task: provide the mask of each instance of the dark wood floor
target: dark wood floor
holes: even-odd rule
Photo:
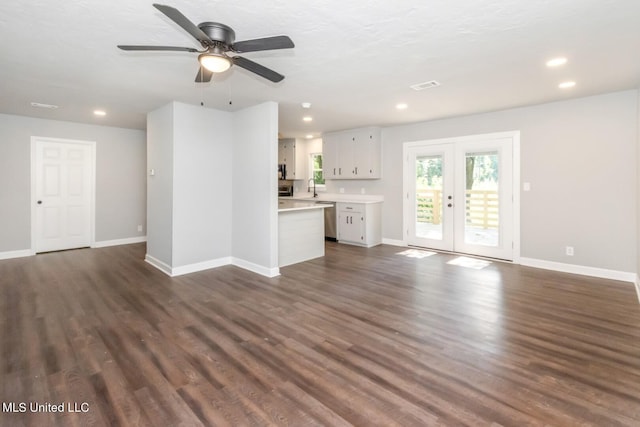
[[[143,262],[144,244],[63,252],[0,262],[0,369],[2,426],[40,425],[147,425],[151,426],[224,425],[384,425],[508,426],[549,425],[640,426],[640,307],[631,284],[544,271],[497,262],[479,271],[446,263],[455,257],[444,253],[422,258],[397,255],[404,249],[385,245],[369,249],[328,243],[326,257],[282,269],[282,276],[271,280],[231,266],[171,279]],[[63,413],[31,412],[31,404],[65,405]]]

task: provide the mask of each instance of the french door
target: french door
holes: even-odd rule
[[[90,142],[34,137],[32,141],[32,187],[33,191],[32,240],[33,249],[35,253],[91,246],[93,237],[94,152],[94,144]]]
[[[509,260],[513,259],[513,141],[510,137],[478,137],[439,143],[411,143],[405,146],[405,182],[406,190],[405,213],[406,241],[410,245]]]

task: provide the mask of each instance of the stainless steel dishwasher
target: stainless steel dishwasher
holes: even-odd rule
[[[327,201],[316,201],[317,204],[331,205],[324,209],[324,220],[325,236],[325,240],[336,241],[337,239],[337,230],[336,223],[337,219],[336,214],[336,207],[335,202]]]

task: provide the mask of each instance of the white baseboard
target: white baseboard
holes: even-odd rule
[[[397,240],[393,239],[383,238],[382,241],[383,244],[395,246],[406,247],[407,245],[405,241],[401,240]]]
[[[145,254],[145,261],[169,276],[174,277],[223,266],[228,265],[233,265],[269,278],[272,278],[280,275],[279,268],[270,269],[266,267],[258,265],[242,259],[231,257],[227,257],[176,267],[172,267],[167,264],[148,254]]]
[[[92,248],[100,248],[112,246],[131,244],[138,243],[147,242],[147,236],[139,236],[137,237],[133,237],[129,238],[119,239],[103,241],[98,241],[93,244]]]
[[[186,265],[172,268],[171,271],[171,276],[173,277],[197,272],[205,270],[219,267],[231,264],[231,257],[222,257],[224,258],[215,259]]]
[[[158,269],[169,276],[172,276],[172,268],[167,264],[148,254],[146,254],[145,257],[145,261],[154,267]]]
[[[544,269],[589,276],[600,278],[636,283],[637,276],[635,273],[619,271],[585,266],[561,263],[543,260],[522,257],[520,260],[521,265]]]
[[[634,284],[639,303],[640,303],[640,276],[636,275],[636,279]]]
[[[26,257],[34,255],[34,253],[29,249],[25,249],[27,250],[8,251],[4,252],[0,252],[0,260],[3,260],[17,258]]]
[[[269,278],[271,278],[281,275],[278,267],[274,268],[270,268],[266,267],[238,258],[232,257],[232,261],[231,263],[235,266],[245,269]]]

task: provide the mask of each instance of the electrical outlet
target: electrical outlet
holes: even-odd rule
[[[569,256],[574,256],[574,247],[570,246],[567,246],[566,249],[566,255]]]
[[[140,232],[144,231],[143,230],[143,226],[142,225],[138,225],[137,227],[137,231]]]
[[[345,191],[345,189],[344,188],[340,188],[339,191],[339,193],[343,194]]]
[[[361,188],[361,194],[365,194],[365,188]]]

